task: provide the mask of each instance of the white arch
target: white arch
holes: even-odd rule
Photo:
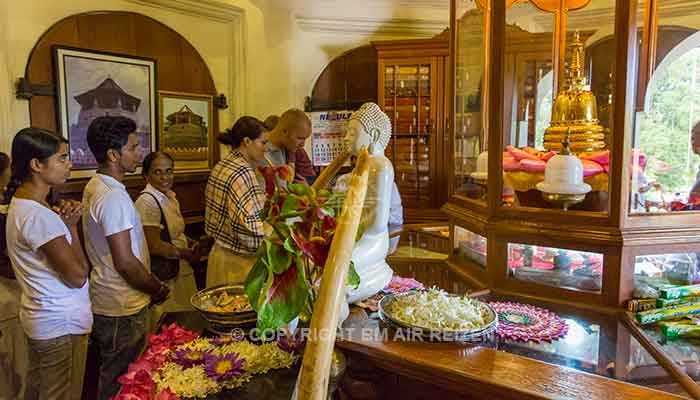
[[[648,112],[651,104],[651,97],[649,88],[653,87],[656,81],[665,74],[667,68],[675,61],[688,52],[700,46],[700,30],[685,39],[677,45],[665,56],[652,75],[647,85],[644,102],[644,112]]]

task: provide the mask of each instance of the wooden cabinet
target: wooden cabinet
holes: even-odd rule
[[[445,79],[447,75],[448,37],[444,34],[432,39],[372,42],[378,53],[378,103],[392,121],[392,138],[385,153],[393,163],[396,181],[403,203],[405,219],[412,222],[444,219],[439,209],[447,200],[446,154],[446,102]]]

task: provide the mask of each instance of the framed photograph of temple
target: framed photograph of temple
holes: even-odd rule
[[[87,131],[90,124],[96,117],[108,115],[128,117],[135,121],[141,150],[144,155],[155,149],[156,133],[156,61],[152,59],[64,47],[53,47],[57,89],[57,102],[60,131],[69,141],[71,159],[74,171],[72,176],[77,178],[91,175],[98,166],[87,144]]]
[[[158,145],[159,150],[169,153],[175,161],[175,172],[204,171],[210,169],[213,139],[213,99],[211,95],[164,91],[158,91],[159,128]]]

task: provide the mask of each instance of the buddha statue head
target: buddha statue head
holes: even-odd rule
[[[377,104],[369,102],[363,104],[359,109],[352,114],[347,126],[345,141],[349,151],[356,156],[362,147],[366,147],[371,155],[383,154],[391,136],[391,122],[389,118],[381,109]]]

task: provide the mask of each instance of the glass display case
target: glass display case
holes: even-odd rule
[[[452,117],[450,196],[443,210],[450,217],[453,251],[449,261],[462,267],[481,284],[515,292],[606,307],[621,307],[633,295],[635,283],[642,274],[672,276],[682,263],[676,259],[673,270],[654,271],[649,263],[637,263],[638,255],[700,252],[700,213],[693,212],[689,191],[670,198],[662,185],[650,184],[650,189],[639,193],[635,184],[649,179],[640,177],[643,162],[663,167],[658,151],[692,154],[692,114],[672,114],[687,129],[682,151],[670,147],[656,130],[645,129],[643,118],[664,118],[649,105],[661,101],[661,89],[679,96],[664,74],[675,73],[677,81],[692,84],[700,73],[692,74],[696,35],[691,20],[667,18],[674,6],[663,1],[567,0],[564,9],[558,3],[539,0],[516,1],[454,0],[452,7],[451,47],[453,51]],[[488,252],[476,255],[467,230],[487,238]],[[684,157],[685,172],[695,170],[694,157]],[[694,96],[685,96],[684,110],[694,111]],[[691,15],[700,12],[700,0],[688,2]],[[524,256],[543,250],[544,260]],[[555,259],[569,261],[569,266],[558,265]],[[645,67],[648,74],[645,80],[639,74]],[[474,262],[483,256],[486,262]]]
[[[486,198],[486,165],[482,165],[480,171],[477,162],[480,154],[486,150],[488,146],[485,135],[484,126],[482,95],[484,87],[485,34],[484,29],[484,10],[473,0],[460,0],[457,4],[461,18],[456,21],[454,43],[454,92],[454,134],[453,149],[454,159],[452,180],[455,194],[469,199],[484,202]]]
[[[509,277],[520,280],[550,286],[597,293],[601,292],[603,267],[603,254],[566,249],[515,243],[508,243],[508,271]]]
[[[698,255],[700,248],[700,189],[695,189],[700,161],[700,78],[700,0],[677,1],[651,0],[473,1],[453,0],[451,9],[452,89],[453,106],[451,146],[452,165],[449,200],[442,210],[448,215],[453,249],[448,262],[459,269],[478,287],[487,287],[496,295],[619,314],[631,299],[660,310],[676,300],[659,295],[669,288],[700,283]],[[697,352],[682,352],[657,338],[662,352],[650,351],[657,361],[664,351],[671,362],[662,365],[668,372],[680,364],[691,377]],[[627,364],[629,371],[621,364],[614,367],[633,382],[662,367],[640,356]],[[683,303],[700,298],[693,289],[681,289]],[[485,263],[475,262],[476,243],[483,244]],[[468,129],[475,122],[475,114],[464,114],[471,109],[479,115],[478,135]],[[696,301],[688,306],[694,314],[700,307]],[[686,332],[695,320],[684,319]],[[478,87],[478,100],[468,100]],[[481,83],[467,89],[466,81]],[[660,330],[645,329],[649,337]],[[696,387],[690,395],[700,398]]]
[[[481,268],[486,269],[487,243],[487,239],[483,236],[472,232],[459,226],[455,226],[454,231],[454,256],[461,261],[473,262]]]

